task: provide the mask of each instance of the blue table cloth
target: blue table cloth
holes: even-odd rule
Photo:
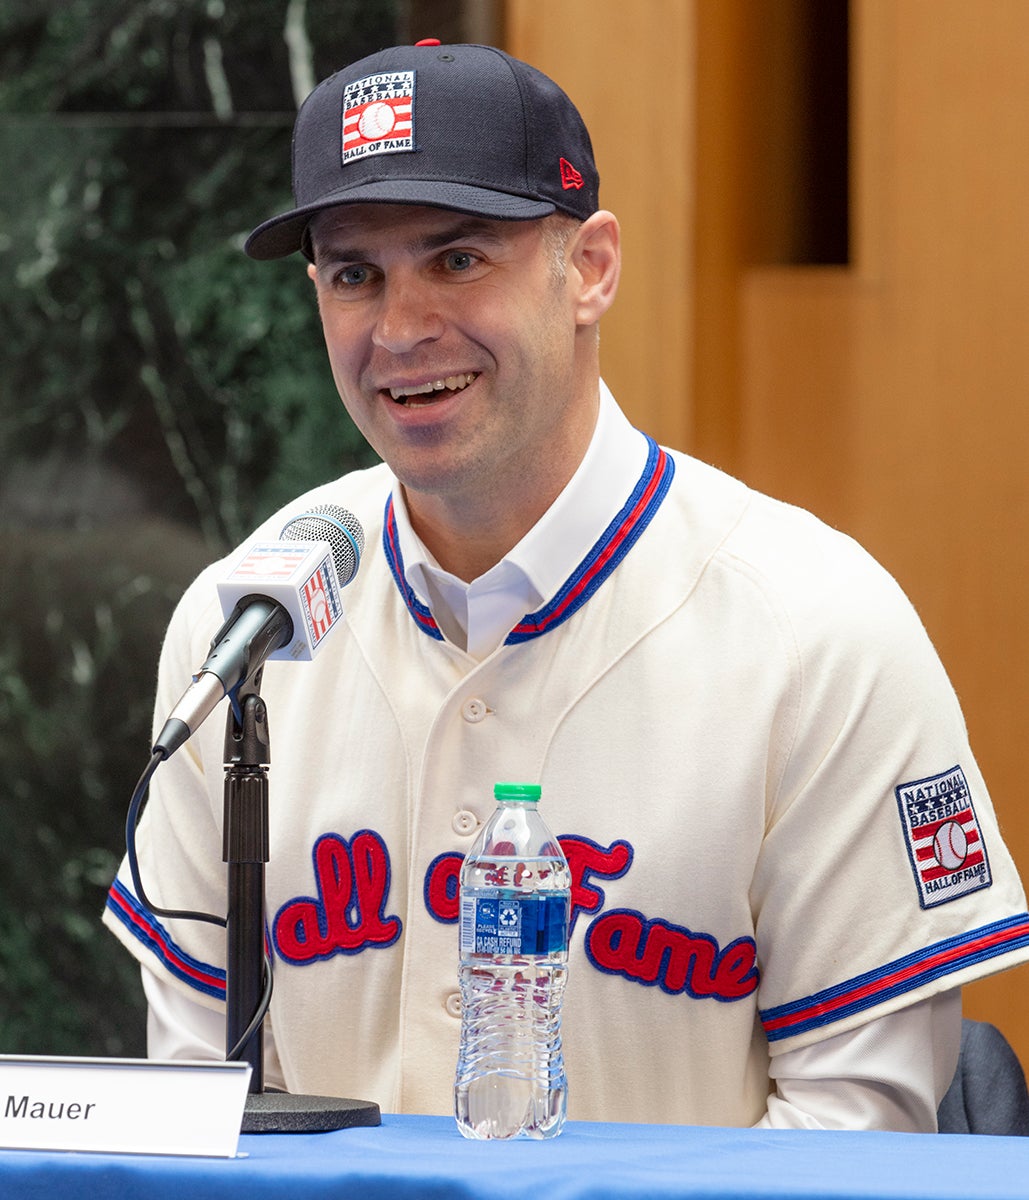
[[[235,1160],[0,1150],[0,1199],[5,1200],[274,1200],[414,1200],[497,1200],[502,1197],[536,1200],[624,1200],[672,1197],[711,1200],[1007,1200],[1029,1198],[1029,1138],[834,1132],[776,1131],[570,1122],[557,1140],[474,1143],[461,1138],[451,1118],[384,1115],[381,1127],[302,1135],[243,1135]]]

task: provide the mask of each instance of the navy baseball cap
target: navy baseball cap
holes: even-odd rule
[[[318,211],[343,204],[378,202],[434,206],[495,219],[535,219],[560,211],[584,220],[598,209],[599,180],[590,138],[581,116],[567,95],[543,73],[495,48],[481,45],[444,45],[432,41],[380,51],[345,68],[320,84],[300,106],[293,133],[293,208],[262,223],[245,242],[245,253],[256,259],[280,258],[301,249],[309,253],[306,228]]]

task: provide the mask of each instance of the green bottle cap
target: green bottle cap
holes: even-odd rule
[[[540,785],[524,783],[501,782],[494,785],[494,796],[497,801],[522,802],[528,803],[540,801],[541,789]]]

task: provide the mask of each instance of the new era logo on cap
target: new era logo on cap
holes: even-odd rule
[[[342,136],[342,164],[366,156],[414,149],[413,119],[415,71],[402,71],[368,76],[347,86],[343,93]]]
[[[584,185],[584,179],[582,175],[572,164],[562,157],[559,164],[560,168],[562,186],[565,190],[574,189],[581,189]]]

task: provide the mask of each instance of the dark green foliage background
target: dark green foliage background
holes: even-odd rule
[[[144,1015],[136,968],[98,921],[107,887],[122,853],[124,814],[134,783],[148,758],[154,665],[171,606],[196,571],[296,493],[373,458],[343,414],[329,373],[303,262],[253,263],[240,252],[246,232],[289,201],[289,143],[295,109],[286,23],[307,35],[302,60],[316,79],[394,39],[411,6],[377,0],[0,0],[0,1053],[142,1054]]]

